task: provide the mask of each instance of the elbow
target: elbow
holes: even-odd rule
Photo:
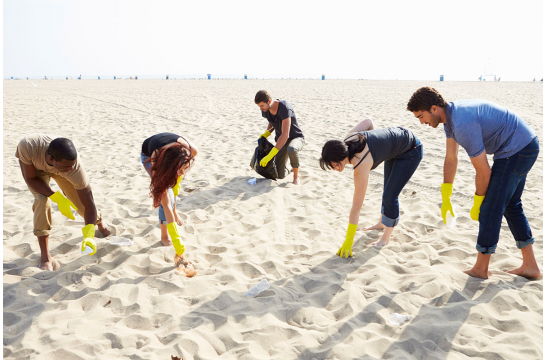
[[[192,146],[191,151],[191,155],[192,157],[196,157],[198,153],[198,149],[194,146]]]

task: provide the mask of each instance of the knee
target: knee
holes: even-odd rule
[[[44,208],[48,206],[50,206],[50,199],[46,196],[42,194],[34,194],[35,201],[34,202],[34,208]]]
[[[296,148],[292,146],[288,146],[288,150],[287,148],[288,154],[293,155],[297,153],[298,152],[297,148]]]

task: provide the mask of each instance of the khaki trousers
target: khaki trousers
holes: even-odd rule
[[[30,187],[28,187],[35,199],[32,209],[34,214],[33,223],[34,221],[34,236],[48,236],[51,234],[52,226],[51,200],[43,194],[37,192]],[[79,198],[77,191],[69,181],[62,177],[51,173],[47,173],[36,169],[36,175],[49,185],[51,177],[53,178],[60,188],[65,196],[78,208],[77,213],[82,217],[84,217],[85,209]],[[97,224],[102,223],[102,218],[101,214],[97,209]]]

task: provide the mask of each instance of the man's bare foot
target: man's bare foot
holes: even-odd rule
[[[364,232],[365,231],[376,230],[383,230],[387,227],[385,225],[380,222],[372,226],[363,227]]]
[[[182,226],[184,223],[182,219],[181,219],[177,213],[178,212],[174,212],[174,214],[175,222],[176,222],[178,226]]]
[[[537,269],[534,268],[529,268],[522,266],[520,267],[506,272],[508,272],[508,273],[524,277],[530,279],[532,279],[539,278],[541,274],[538,267]]]
[[[470,276],[483,279],[488,279],[490,275],[491,277],[491,272],[488,271],[484,272],[477,271],[475,268],[472,268],[472,269],[464,271],[464,273]]]
[[[299,177],[295,178],[294,177],[293,184],[295,185],[299,185],[300,183]]]
[[[372,245],[380,247],[384,246],[389,244],[389,238],[385,240],[383,236],[380,240],[371,244]]]
[[[49,271],[54,271],[53,265],[53,261],[52,259],[46,262],[40,262],[39,266],[40,270]]]
[[[109,236],[111,233],[107,224],[104,221],[97,225],[99,230],[102,234],[105,237]]]
[[[161,242],[163,246],[172,246],[172,241],[168,238],[166,239],[161,239]]]

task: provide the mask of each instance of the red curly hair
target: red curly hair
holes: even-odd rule
[[[184,166],[187,164],[191,165],[194,160],[189,149],[180,143],[177,142],[168,147],[157,149],[156,152],[151,170],[151,174],[150,195],[153,199],[153,205],[155,208],[159,207],[161,203],[161,199],[167,190],[175,186],[178,178],[185,173]],[[146,162],[151,161],[151,158],[146,160]]]

